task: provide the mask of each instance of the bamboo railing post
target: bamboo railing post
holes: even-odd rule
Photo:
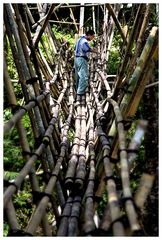
[[[80,20],[79,31],[79,35],[82,35],[84,31],[83,32],[84,18],[84,6],[83,8],[84,4],[84,2],[82,7],[80,7]]]
[[[92,11],[93,25],[93,29],[96,34],[96,30],[95,17],[95,8],[96,7],[92,6]]]

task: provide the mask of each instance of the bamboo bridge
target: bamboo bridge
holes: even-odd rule
[[[43,9],[43,5],[39,4],[37,9],[40,13],[40,19],[36,23],[27,4],[4,4],[4,32],[9,42],[18,74],[23,96],[22,104],[18,103],[9,73],[5,53],[4,57],[4,83],[12,116],[4,125],[4,135],[10,133],[15,127],[18,133],[24,164],[21,170],[15,179],[10,180],[4,177],[4,212],[5,220],[9,226],[9,236],[142,236],[143,234],[140,218],[142,209],[152,188],[155,176],[148,173],[143,173],[137,190],[133,195],[130,183],[133,173],[133,165],[146,130],[148,125],[147,119],[139,119],[135,132],[131,140],[127,141],[127,133],[133,122],[139,104],[147,84],[155,84],[151,82],[156,63],[158,59],[158,26],[153,26],[148,30],[148,20],[152,4],[139,4],[135,19],[129,35],[125,34],[117,17],[121,4],[105,4],[104,10],[106,11],[103,28],[103,34],[97,36],[97,43],[98,54],[91,54],[89,62],[89,83],[84,96],[76,96],[73,68],[73,50],[67,41],[61,43],[54,35],[51,29],[50,18],[57,9],[62,8],[64,4],[52,4],[48,10]],[[110,76],[106,74],[107,63],[115,28],[120,32],[124,51],[121,65],[116,76]],[[17,210],[13,200],[22,190],[26,181],[30,187],[32,206],[32,212],[25,229],[22,228],[17,216]],[[22,120],[25,115],[29,116],[34,144],[31,148],[27,134]],[[102,217],[98,216],[97,209],[106,190],[107,202]],[[48,41],[48,47],[43,44],[42,35]],[[132,51],[134,40],[137,44],[133,55]],[[40,47],[40,43],[44,47],[44,53]],[[31,34],[35,28],[35,35]],[[78,25],[74,23],[78,30]]]

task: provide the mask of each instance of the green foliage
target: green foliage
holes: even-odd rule
[[[99,217],[102,218],[104,211],[105,208],[108,200],[107,191],[105,191],[102,196],[102,199],[99,203],[97,210]]]
[[[52,50],[48,44],[47,38],[46,34],[43,33],[41,39],[44,45],[44,46],[41,44],[40,43],[39,41],[39,47],[41,50],[43,54],[47,61],[48,61],[48,57],[44,49],[44,47],[45,46],[46,49],[48,49],[48,54],[52,56],[54,55],[53,48]]]
[[[6,57],[6,61],[8,68],[8,72],[11,79],[18,79],[18,74],[14,61],[12,53],[9,42],[8,38],[6,38],[6,43],[4,51],[4,53]]]
[[[15,95],[17,99],[17,100],[18,105],[23,98],[23,94],[21,86],[22,85],[18,82],[14,82],[13,85]]]
[[[32,195],[30,191],[31,191],[31,187],[28,183],[27,180],[25,180],[26,182],[23,183],[24,187],[23,185],[24,190],[22,191],[18,191],[18,193],[17,194],[13,196],[13,201],[16,212],[17,219],[18,221],[19,226],[20,224],[21,229],[25,229],[27,224],[28,223],[32,213]],[[4,230],[3,235],[6,236],[8,235],[9,231],[9,225],[4,221]]]
[[[153,25],[151,26],[159,26],[159,4],[151,4],[151,13],[149,18],[149,22]]]
[[[11,49],[8,38],[6,36],[5,38],[5,42],[4,47],[5,45],[4,54],[6,58],[7,68],[9,76],[11,80],[17,80],[17,82],[14,82],[13,85],[15,95],[18,101],[19,104],[19,100],[23,98],[22,87],[21,89],[21,84],[18,82],[19,78],[17,70],[13,57]],[[7,94],[5,90],[5,87],[4,90],[4,108],[8,107],[7,106],[8,99],[7,98]]]
[[[107,71],[109,75],[113,74],[111,75],[117,74],[118,69],[121,62],[120,48],[122,41],[121,42],[121,37],[116,31],[115,33],[112,44],[110,50],[109,58],[108,60],[107,67]]]
[[[139,185],[140,177],[144,171],[145,165],[145,149],[143,143],[142,143],[138,151],[137,156],[133,163],[131,170],[130,179],[130,186],[132,193],[135,193]],[[136,130],[137,125],[137,121],[134,121],[131,126],[127,133],[127,139],[128,145],[131,140]],[[140,108],[137,110],[140,112],[143,110]]]
[[[30,146],[32,149],[32,147],[34,143],[34,138],[33,133],[31,128],[30,119],[28,115],[29,114],[25,114],[23,118],[22,119],[22,124],[24,127],[26,131],[27,138]]]
[[[18,208],[26,206],[28,204],[30,205],[32,201],[31,202],[32,198],[32,194],[28,192],[27,193],[27,188],[25,192],[25,190],[21,191],[18,191],[18,193],[16,197],[14,199],[14,206]]]
[[[71,127],[68,132],[68,138],[71,144],[74,140],[75,134],[75,133],[73,129]]]
[[[8,234],[9,230],[9,225],[6,223],[4,223],[3,226],[3,235],[5,238]]]
[[[18,133],[16,129],[17,128],[13,128],[9,133],[4,136],[4,166],[6,171],[17,172],[19,172],[24,165],[24,160],[22,156],[22,151],[20,147],[20,142]],[[26,131],[26,134],[31,147],[32,147],[34,142],[33,140],[33,136],[32,131],[30,125],[30,121],[28,116],[27,114],[23,117],[22,122],[22,123]],[[7,120],[9,119],[11,115],[10,111],[5,111],[5,120]]]
[[[5,109],[3,113],[3,117],[4,119],[3,118],[4,123],[8,121],[11,117],[12,116],[11,109],[7,108],[8,109]]]
[[[110,75],[117,74],[118,69],[121,62],[121,60],[118,50],[116,48],[112,47],[110,50],[110,54],[108,62],[108,74]]]
[[[15,207],[18,220],[19,223],[21,228],[24,229],[29,221],[30,215],[31,217],[32,209],[32,195],[30,191],[29,193],[31,187],[26,181],[24,184],[24,190],[22,191],[18,191],[17,195],[13,198],[14,205]]]
[[[62,43],[68,42],[73,49],[74,47],[75,43],[74,34],[73,36],[73,31],[69,30],[71,31],[66,31],[66,28],[62,30],[58,30],[60,29],[55,25],[53,25],[52,30],[56,39],[57,39],[60,44],[64,44]],[[49,55],[52,56],[53,60],[55,57],[55,53],[53,52],[53,48],[50,48],[49,44],[48,46],[48,42],[45,33],[44,35],[43,33],[42,38],[43,43],[48,50]],[[41,50],[47,61],[48,61],[48,58],[45,51],[43,46],[41,45],[43,44],[39,44],[39,46]]]
[[[127,142],[131,141],[131,139],[133,136],[135,132],[137,125],[137,121],[133,121],[130,128],[129,129],[127,133]]]
[[[4,138],[4,166],[5,170],[16,172],[20,171],[23,165],[23,161],[24,162],[22,157],[21,150],[19,143],[19,138],[16,129],[14,129],[10,134],[6,134]]]
[[[68,41],[72,47],[74,47],[75,41],[73,32],[69,31],[71,32],[68,31],[67,33],[66,28],[60,31],[60,29],[58,32],[58,27],[55,25],[54,24],[52,29],[56,38],[57,39],[61,41],[62,42]]]
[[[5,171],[5,176],[8,180],[12,180],[16,178],[18,175],[18,173],[17,172]]]

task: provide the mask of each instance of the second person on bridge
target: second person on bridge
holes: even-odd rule
[[[75,73],[76,83],[77,95],[83,95],[85,92],[85,90],[88,85],[88,80],[89,76],[88,71],[88,63],[89,53],[91,52],[95,52],[96,54],[97,50],[95,48],[91,48],[88,42],[94,39],[95,33],[93,30],[88,30],[85,35],[81,36],[78,40],[75,46],[75,56],[74,63]]]

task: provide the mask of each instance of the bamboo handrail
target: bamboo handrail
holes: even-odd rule
[[[12,118],[4,125],[4,131],[5,133],[13,128],[14,126],[17,122],[19,120],[23,117],[25,113],[29,111],[35,106],[36,106],[36,104],[41,102],[42,101],[44,100],[47,95],[48,94],[50,93],[46,92],[44,94],[40,95],[34,99],[31,99],[29,103],[23,106],[20,106],[20,110],[14,114]]]

